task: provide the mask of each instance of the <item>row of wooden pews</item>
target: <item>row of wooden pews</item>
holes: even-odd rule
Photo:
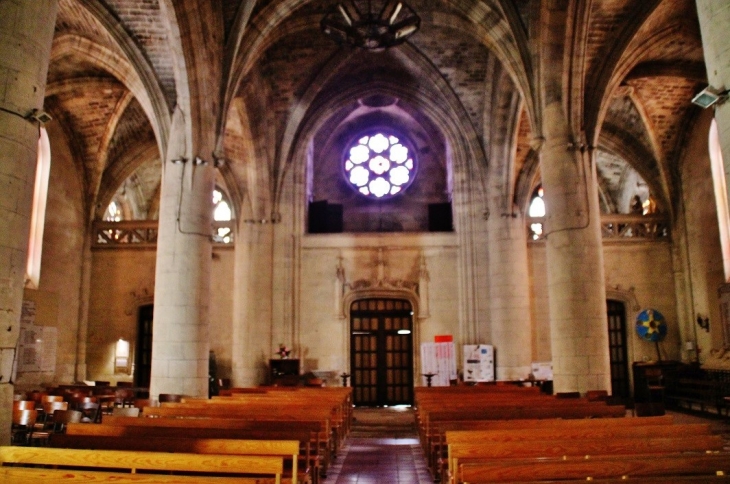
[[[131,451],[62,449],[42,447],[26,447],[8,446],[0,448],[0,481],[9,484],[26,484],[30,482],[103,482],[149,484],[192,484],[216,482],[229,482],[257,484],[281,484],[284,471],[284,461],[283,457],[221,454],[184,453]]]
[[[250,474],[257,474],[260,482],[307,482],[317,483],[321,475],[325,475],[332,456],[350,428],[351,412],[351,394],[349,388],[310,388],[294,387],[285,391],[279,390],[235,393],[210,400],[184,399],[178,403],[162,403],[160,407],[144,407],[139,417],[122,417],[105,415],[101,423],[92,425],[68,424],[65,434],[53,435],[50,441],[51,449],[28,449],[37,452],[80,452],[115,452],[156,463],[159,453],[179,455],[203,455],[212,459],[205,462],[225,462],[222,457],[251,458],[254,463],[260,458],[275,458],[282,462],[282,471],[278,477],[258,466],[256,472],[248,472],[248,469],[221,463],[227,470],[220,473],[245,478]],[[115,468],[126,469],[135,467],[115,464]],[[58,459],[60,454],[55,454],[48,459]],[[184,472],[202,472],[190,468]],[[2,468],[10,479],[9,470]],[[204,472],[212,475],[213,469]],[[174,480],[158,482],[178,482]]]
[[[723,450],[725,443],[721,436],[712,434],[709,424],[676,424],[670,416],[638,418],[627,418],[623,406],[612,407],[604,402],[589,402],[584,398],[562,399],[540,394],[525,387],[454,387],[434,389],[416,389],[417,412],[422,441],[433,473],[445,483],[460,484],[478,484],[490,482],[568,482],[576,480],[591,480],[595,482],[631,481],[648,482],[727,482],[730,471],[730,455]],[[601,405],[611,410],[601,409],[596,411]]]

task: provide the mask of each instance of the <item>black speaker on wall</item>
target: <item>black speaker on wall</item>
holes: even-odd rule
[[[343,208],[341,204],[329,204],[326,200],[310,202],[309,206],[308,227],[308,233],[312,234],[333,233],[341,233],[343,230]]]
[[[452,207],[450,202],[443,203],[428,204],[428,227],[430,232],[453,232],[453,228]]]

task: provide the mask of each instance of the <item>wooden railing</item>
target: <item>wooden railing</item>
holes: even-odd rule
[[[152,248],[156,247],[158,231],[158,222],[154,220],[142,220],[138,221],[102,222],[94,222],[92,246],[96,248]],[[234,221],[221,222],[217,221],[212,224],[211,236],[214,246],[234,246]]]
[[[601,232],[604,240],[632,242],[651,240],[668,240],[670,236],[670,226],[668,221],[664,216],[658,215],[609,214],[602,214],[601,219]],[[545,229],[543,217],[527,217],[528,241],[544,241]]]

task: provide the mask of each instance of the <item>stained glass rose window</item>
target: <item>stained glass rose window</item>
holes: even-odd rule
[[[412,152],[407,143],[398,136],[384,132],[377,131],[358,138],[350,145],[345,154],[344,168],[347,180],[358,192],[368,197],[378,199],[386,198],[401,193],[414,179],[415,162]]]

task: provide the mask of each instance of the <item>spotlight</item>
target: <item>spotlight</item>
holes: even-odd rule
[[[707,108],[717,103],[723,103],[728,98],[729,90],[720,91],[708,85],[707,87],[694,96],[691,102],[694,104],[703,108]]]

